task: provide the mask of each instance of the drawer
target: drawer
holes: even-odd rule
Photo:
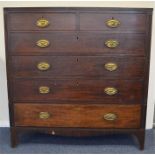
[[[23,101],[21,102],[30,101],[44,101],[42,102],[55,100],[60,101],[88,101],[104,103],[135,103],[142,103],[143,99],[143,86],[142,81],[137,80],[133,81],[127,80],[103,80],[99,78],[95,80],[96,79],[92,80],[74,79],[49,79],[45,78],[47,79],[37,79],[23,80],[18,79],[14,80],[13,89],[13,100],[16,101]]]
[[[146,30],[146,15],[144,14],[138,14],[116,13],[107,13],[109,14],[103,13],[80,13],[80,30],[93,30],[118,31],[135,31],[140,31],[145,32]]]
[[[19,13],[13,13],[9,14],[9,30],[17,30],[15,31],[22,30],[59,30],[75,30],[76,28],[76,14],[74,13],[63,13],[65,12],[59,13],[47,13],[43,12],[37,13],[27,13],[21,12]]]
[[[107,55],[111,54],[111,55],[115,54],[138,55],[144,56],[145,54],[145,39],[144,35],[140,34],[106,34],[97,32],[87,33],[83,32],[79,33],[73,32],[64,32],[60,33],[56,32],[48,33],[50,32],[38,33],[34,33],[11,33],[10,36],[10,43],[9,50],[10,50],[12,54],[19,55],[62,55],[66,54],[71,55],[94,55],[103,54]]]
[[[43,104],[45,105],[39,104],[31,104],[25,103],[23,104],[15,104],[14,108],[15,118],[15,125],[17,126],[21,126],[54,127],[73,127],[94,128],[140,128],[141,112],[141,106],[139,105],[102,105],[94,104],[90,105],[86,104],[73,104],[75,105],[69,104]]]
[[[143,78],[144,74],[145,58],[141,57],[125,57],[121,56],[117,57],[89,56],[49,56],[12,56],[12,68],[13,76],[18,77],[61,77],[67,77],[69,76],[73,78],[81,77],[85,78],[86,77],[99,77],[104,79],[107,78],[111,79],[115,78],[119,78],[123,79],[125,78],[129,79],[138,78]]]

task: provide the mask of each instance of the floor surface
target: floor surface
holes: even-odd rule
[[[9,129],[7,128],[0,128],[0,154],[15,154],[13,153],[20,154],[40,154],[38,153],[47,154],[110,154],[108,153],[117,154],[124,154],[122,153],[131,154],[146,153],[150,154],[155,153],[155,149],[154,136],[155,132],[152,130],[147,130],[146,132],[146,136],[145,147],[144,151],[140,151],[138,147],[138,145],[130,135],[108,135],[97,137],[78,138],[68,137],[53,136],[45,134],[38,134],[40,133],[32,134],[28,134],[24,135],[20,138],[20,142],[18,146],[15,148],[11,148],[10,145],[10,136]]]

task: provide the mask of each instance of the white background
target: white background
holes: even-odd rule
[[[125,2],[119,1],[115,2],[109,1],[110,2],[103,1],[105,2],[97,1],[84,1],[79,2],[77,1],[54,1],[49,2],[43,1],[37,2],[30,1],[24,2],[17,2],[13,1],[11,2],[0,2],[0,127],[4,127],[9,126],[9,119],[8,104],[7,91],[6,76],[5,55],[4,34],[4,26],[3,11],[3,7],[38,7],[36,6],[45,7],[90,7],[140,7],[150,7],[155,9],[155,2],[140,2],[142,1],[136,2]],[[154,12],[153,19],[152,39],[151,56],[150,77],[149,89],[148,102],[147,117],[147,121],[146,128],[148,129],[152,128],[153,124],[153,118],[155,99],[155,14]]]

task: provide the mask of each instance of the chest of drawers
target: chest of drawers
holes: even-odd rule
[[[4,8],[5,18],[6,55],[7,65],[8,88],[12,147],[16,146],[19,134],[28,131],[45,132],[54,135],[87,136],[101,135],[107,133],[127,133],[134,134],[139,141],[141,150],[144,148],[145,127],[147,100],[150,48],[152,9],[113,8]]]

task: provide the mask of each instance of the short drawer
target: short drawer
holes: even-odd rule
[[[38,13],[29,13],[22,12],[18,13],[13,13],[9,14],[9,30],[17,30],[15,31],[22,30],[75,30],[76,28],[76,17],[75,13],[53,13],[44,13],[46,12]]]
[[[130,13],[132,14],[122,13],[124,14],[120,13],[114,12],[116,13],[80,13],[80,30],[96,30],[121,31],[143,31],[143,33],[146,29],[146,15],[144,14],[136,14]]]
[[[104,79],[106,78],[113,79],[118,78],[125,79],[143,78],[144,74],[145,58],[143,57],[129,57],[121,56],[117,57],[111,56],[112,57],[94,56],[12,56],[12,68],[13,76],[18,77],[61,77],[70,77],[74,78],[81,77],[85,78],[86,77],[99,77]]]
[[[33,104],[25,103],[23,104],[15,104],[14,108],[15,120],[15,125],[18,126],[22,126],[53,127],[73,127],[94,128],[140,128],[141,112],[141,106],[139,105],[100,105],[96,104],[92,105],[84,104],[77,104],[71,105],[73,104],[43,104],[45,105],[39,104]]]
[[[137,55],[144,56],[145,54],[145,36],[141,34],[107,34],[96,32],[89,33],[85,32],[78,33],[74,32],[61,32],[63,33],[56,32],[46,33],[48,32],[38,33],[33,32],[35,33],[11,33],[10,36],[10,44],[9,49],[11,53],[9,54],[20,55],[62,55],[66,54],[71,55],[97,55],[101,54],[103,55],[116,54]]]
[[[42,101],[42,102],[55,100],[60,101],[91,101],[110,104],[108,103],[132,103],[134,104],[143,102],[143,81],[139,80],[108,80],[98,79],[100,78],[92,80],[74,79],[58,79],[54,78],[53,80],[48,78],[44,79],[35,79],[37,78],[29,80],[15,79],[13,85],[13,100],[16,101],[23,101],[21,102],[29,101],[33,101],[35,102]]]

